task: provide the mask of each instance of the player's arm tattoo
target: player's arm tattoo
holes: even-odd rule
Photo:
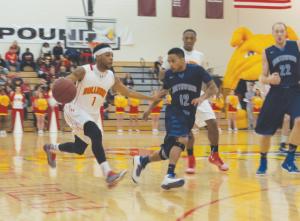
[[[84,68],[82,67],[78,67],[80,68],[76,68],[70,75],[65,78],[68,79],[69,79],[73,81],[74,82],[76,82],[82,80],[84,77],[86,72]]]
[[[207,99],[216,94],[216,93],[218,89],[214,81],[215,80],[212,80],[208,82],[207,85],[208,87],[204,94],[201,96],[204,96],[205,99]]]

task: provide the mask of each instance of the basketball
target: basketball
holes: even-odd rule
[[[71,80],[62,78],[63,79],[58,80],[53,86],[52,93],[55,100],[60,103],[69,103],[75,98],[77,91],[77,89],[75,85]]]

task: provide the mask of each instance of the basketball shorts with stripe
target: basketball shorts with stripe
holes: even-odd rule
[[[100,114],[100,110],[99,109],[99,114],[90,114],[83,110],[79,107],[71,104],[70,103],[65,105],[64,110],[64,114],[65,120],[72,130],[74,130],[74,135],[76,135],[83,141],[88,144],[90,143],[90,138],[84,135],[84,124],[89,121],[95,122],[98,126],[101,131],[102,132],[103,132],[102,123]]]
[[[161,146],[163,151],[167,157],[168,158],[169,158],[169,154],[172,148],[176,143],[175,137],[178,137],[189,136],[190,132],[193,127],[195,120],[195,115],[192,113],[189,115],[183,113],[182,111],[175,107],[170,105],[166,105],[165,116],[165,125],[166,133],[167,133],[165,137],[164,142]]]
[[[300,117],[300,90],[297,86],[292,88],[288,87],[276,87],[272,86],[264,102],[258,117],[257,124],[255,130],[255,132],[261,135],[269,136],[273,136],[278,128],[282,125],[284,117],[284,113],[290,115],[292,123],[295,119]]]

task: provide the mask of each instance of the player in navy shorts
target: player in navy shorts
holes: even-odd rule
[[[163,82],[163,90],[170,90],[172,99],[171,104],[167,106],[166,113],[165,124],[167,133],[164,142],[161,146],[161,150],[156,151],[152,154],[145,157],[139,156],[135,156],[133,160],[134,167],[132,173],[132,178],[134,182],[139,183],[141,171],[145,168],[148,163],[158,161],[169,159],[169,164],[167,173],[165,176],[161,186],[164,189],[168,189],[180,187],[184,185],[184,179],[176,178],[174,171],[178,160],[181,154],[188,142],[188,137],[195,121],[195,115],[197,106],[201,104],[205,100],[217,92],[217,88],[211,76],[200,66],[186,63],[184,57],[184,53],[182,49],[178,48],[173,48],[168,53],[168,60],[171,69],[166,71]],[[204,94],[200,97],[202,82],[207,84],[208,88]],[[142,119],[146,119],[144,115]]]
[[[284,162],[282,163],[282,167],[292,173],[299,173],[299,170],[294,163],[295,152],[300,141],[300,82],[299,63],[300,41],[287,41],[286,37],[288,33],[285,24],[281,23],[276,23],[272,29],[272,33],[275,39],[275,45],[272,46],[264,50],[262,54],[262,74],[260,78],[263,84],[270,84],[271,86],[270,90],[265,100],[259,116],[255,130],[256,133],[262,135],[261,142],[261,164],[256,174],[259,175],[266,175],[267,165],[267,154],[270,147],[271,138],[279,127],[282,125],[284,114],[289,114],[294,124],[290,137],[289,151]]]

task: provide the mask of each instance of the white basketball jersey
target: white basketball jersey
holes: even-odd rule
[[[188,51],[187,51],[182,47],[180,48],[184,51],[185,57],[185,59],[186,63],[193,64],[201,66],[206,70],[207,69],[207,65],[204,54],[196,50]],[[164,61],[162,65],[163,68],[167,70],[168,69],[170,69],[169,63],[167,59],[168,59],[168,56],[167,56]]]
[[[98,70],[96,65],[89,64],[82,66],[86,71],[85,76],[82,81],[76,83],[77,93],[75,99],[70,103],[76,107],[77,106],[89,114],[100,114],[100,108],[103,104],[105,100],[106,95],[108,91],[115,83],[113,71],[107,70],[104,76],[97,74]]]

